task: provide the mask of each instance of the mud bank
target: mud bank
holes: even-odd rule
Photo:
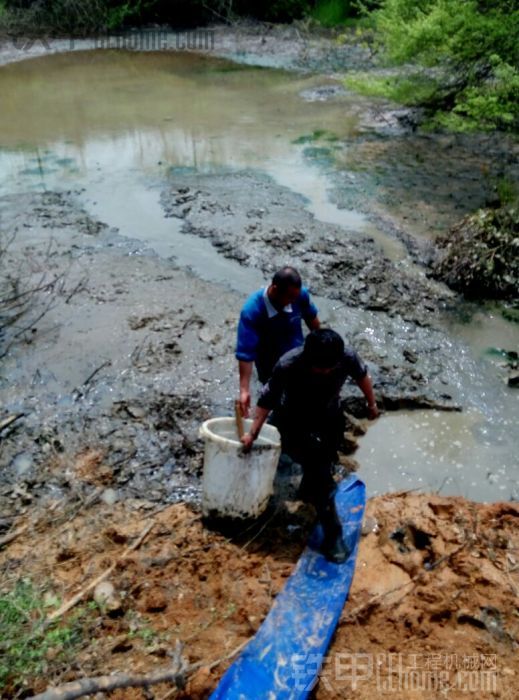
[[[27,330],[15,339],[4,360],[1,380],[4,415],[20,414],[20,418],[2,433],[2,499],[4,514],[12,516],[38,500],[85,487],[77,483],[71,466],[80,454],[87,465],[105,464],[106,474],[91,479],[90,488],[106,486],[109,499],[145,494],[150,499],[197,502],[202,451],[197,428],[208,415],[230,415],[237,382],[233,350],[237,319],[243,296],[201,280],[156,255],[137,241],[127,240],[89,216],[80,204],[81,192],[10,195],[1,200],[3,232],[13,238],[3,263],[18,271],[29,289],[45,278],[56,282],[36,303],[24,322]],[[177,208],[180,198],[189,232],[209,237],[220,252],[263,270],[266,280],[274,268],[289,261],[299,265],[312,290],[342,302],[323,307],[323,315],[343,332],[369,363],[380,403],[388,409],[408,407],[437,407],[456,410],[462,395],[454,395],[455,380],[452,354],[442,340],[442,332],[434,328],[435,310],[430,282],[410,275],[401,278],[369,239],[340,238],[335,227],[317,224],[290,192],[248,175],[228,175],[199,181],[204,189],[193,194],[185,184],[172,195]],[[351,384],[344,393],[345,408],[362,417],[364,406],[357,388]],[[377,338],[392,338],[390,354],[366,335],[366,322],[377,326]],[[388,310],[358,310],[349,304],[370,302]],[[405,286],[412,290],[413,298],[403,295]],[[244,245],[242,230],[251,236]],[[408,315],[404,322],[397,309]]]
[[[166,215],[183,218],[183,231],[209,239],[219,254],[250,267],[259,268],[266,278],[288,260],[296,260],[306,281],[315,293],[353,307],[361,307],[369,311],[382,311],[422,326],[434,326],[437,312],[454,297],[444,285],[435,284],[416,267],[396,263],[387,258],[374,239],[362,233],[344,231],[343,227],[319,221],[305,208],[305,199],[265,178],[246,172],[201,175],[197,172],[190,176],[173,172],[169,175],[174,187],[163,192],[162,201]]]
[[[311,528],[311,512],[299,501],[283,501],[261,522],[228,538],[203,526],[199,514],[181,503],[157,509],[155,503],[141,499],[111,506],[92,502],[79,508],[76,501],[54,502],[53,513],[43,510],[24,519],[29,529],[0,552],[0,569],[4,575],[33,581],[38,595],[47,597],[49,612],[81,590],[114,561],[118,564],[107,581],[113,587],[109,604],[90,604],[92,590],[59,623],[65,626],[81,608],[84,634],[71,653],[59,648],[50,649],[41,674],[25,677],[24,694],[42,690],[48,685],[117,671],[148,674],[166,665],[178,639],[183,643],[183,654],[188,663],[202,662],[202,668],[189,676],[181,698],[206,699],[231,660],[224,658],[255,633],[293,568]],[[519,590],[517,508],[514,504],[473,504],[462,499],[403,493],[369,500],[353,584],[316,691],[315,698],[380,698],[393,691],[399,698],[433,699],[448,696],[456,700],[466,697],[469,690],[481,698],[515,698],[519,690],[517,595]],[[148,696],[137,688],[114,692],[112,697],[139,700]],[[137,550],[122,559],[122,555],[150,525],[154,526]],[[152,689],[160,698],[172,688],[165,683]]]
[[[27,288],[37,287],[42,278],[56,282],[35,300],[34,308],[24,321],[26,327],[4,357],[1,381],[4,415],[20,415],[19,419],[2,432],[2,470],[0,490],[4,515],[11,519],[36,503],[72,492],[86,498],[97,489],[109,502],[145,494],[150,500],[199,502],[202,450],[197,428],[208,415],[231,415],[237,380],[233,351],[237,319],[245,295],[200,279],[176,265],[175,260],[161,258],[139,241],[126,238],[85,212],[83,190],[4,196],[0,203],[3,233],[11,241],[4,258],[5,267],[18,270]],[[446,288],[426,278],[417,266],[390,261],[372,238],[315,220],[302,198],[264,177],[245,171],[209,175],[171,172],[161,200],[167,216],[179,217],[187,245],[198,236],[211,241],[216,256],[237,262],[254,289],[258,275],[266,281],[277,267],[290,262],[298,266],[316,298],[323,320],[341,332],[369,364],[378,400],[384,409],[421,408],[459,410],[472,403],[480,376],[465,347],[441,330],[440,309],[452,296]],[[347,384],[343,395],[345,410],[359,417],[364,416],[365,405],[356,386]],[[103,474],[78,482],[73,466],[79,460],[87,472],[103,463]],[[469,387],[465,381],[468,371],[475,377]]]
[[[139,243],[125,240],[90,218],[77,202],[78,193],[9,196],[1,202],[3,230],[8,237],[18,231],[3,263],[19,271],[29,288],[45,277],[56,282],[23,321],[30,328],[19,336],[3,361],[1,383],[4,412],[24,415],[2,433],[2,510],[5,515],[34,504],[36,497],[52,497],[82,487],[70,470],[72,456],[83,453],[86,463],[98,464],[107,456],[107,473],[90,481],[90,487],[105,484],[128,495],[146,492],[148,498],[182,500],[196,498],[196,476],[200,460],[197,430],[201,420],[230,401],[233,328],[240,301],[236,296],[198,280],[169,261],[163,261]],[[206,300],[218,296],[220,313],[215,318]],[[48,311],[38,320],[42,308]]]
[[[40,39],[24,37],[14,38],[0,36],[0,65],[49,54],[96,49],[119,49],[141,51],[188,51],[215,56],[220,56],[243,63],[308,72],[332,72],[342,70],[346,65],[351,70],[360,70],[372,67],[376,63],[370,50],[353,41],[339,41],[334,37],[311,31],[299,23],[288,25],[275,25],[253,21],[237,21],[230,26],[226,24],[216,24],[187,31],[158,27],[132,30],[112,35],[102,34],[96,37],[81,39],[44,37]]]

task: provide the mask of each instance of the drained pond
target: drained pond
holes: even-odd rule
[[[415,133],[402,127],[390,106],[349,92],[331,71],[306,73],[258,66],[245,53],[236,61],[190,53],[87,50],[31,58],[0,67],[0,216],[5,233],[15,233],[14,250],[34,250],[33,274],[68,271],[67,294],[49,310],[31,338],[13,347],[3,360],[1,386],[5,408],[27,414],[27,430],[16,449],[7,450],[6,483],[46,492],[37,470],[53,453],[99,445],[113,453],[121,471],[118,494],[168,491],[172,498],[196,497],[196,466],[179,474],[179,465],[194,458],[195,426],[206,414],[230,415],[238,379],[232,352],[236,317],[244,296],[265,282],[279,263],[295,263],[314,294],[323,320],[341,332],[369,363],[377,391],[387,394],[389,408],[361,439],[355,455],[371,496],[391,490],[420,488],[482,500],[519,499],[519,394],[506,384],[505,358],[519,348],[519,326],[503,318],[499,307],[467,304],[439,283],[429,280],[423,265],[431,239],[465,214],[483,205],[509,151],[490,137]],[[175,425],[175,410],[162,416],[159,396],[189,397],[176,406],[186,424],[184,440],[173,448],[168,433]],[[37,258],[43,241],[49,256]],[[355,386],[347,394],[354,402]]]

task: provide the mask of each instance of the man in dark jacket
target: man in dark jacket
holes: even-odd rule
[[[311,332],[307,337],[303,346],[290,351],[283,355],[276,365],[258,400],[254,418],[250,431],[242,437],[242,441],[246,450],[251,448],[270,412],[274,411],[272,421],[280,430],[283,451],[303,467],[303,478],[300,490],[303,498],[314,505],[323,528],[324,536],[322,552],[330,560],[340,564],[347,559],[349,552],[342,537],[342,527],[336,511],[334,498],[336,486],[333,476],[333,468],[337,458],[337,451],[343,432],[343,417],[340,407],[340,391],[349,376],[355,381],[366,397],[370,417],[377,418],[378,412],[370,378],[365,365],[354,351],[346,348],[340,335],[329,329],[320,329]]]

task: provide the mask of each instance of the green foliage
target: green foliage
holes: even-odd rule
[[[57,623],[49,627],[43,624],[46,616],[46,604],[31,582],[21,579],[12,591],[0,595],[0,692],[19,687],[24,679],[47,673],[50,657],[54,663],[66,662],[82,639],[85,609],[80,609],[65,623]]]
[[[499,60],[493,64],[493,73],[492,77],[480,85],[470,85],[458,95],[453,110],[455,117],[464,121],[468,128],[489,130],[494,128],[515,129],[519,126],[519,72],[515,68]]]
[[[478,84],[470,84],[459,91],[455,98],[451,112],[437,112],[428,123],[432,128],[439,126],[458,131],[490,130],[497,129],[515,131],[519,130],[519,71],[511,65],[503,62],[496,56],[492,56],[489,65],[489,77]]]
[[[354,2],[347,0],[317,0],[310,13],[311,17],[316,20],[324,27],[333,27],[345,24],[349,18],[357,14],[357,9]]]
[[[380,7],[372,12],[379,47],[383,48],[389,61],[398,63],[417,62],[429,67],[441,67],[445,78],[437,81],[437,90],[409,100],[405,79],[390,79],[375,86],[360,86],[363,90],[395,99],[406,104],[425,104],[432,114],[427,126],[435,128],[439,126],[462,131],[501,129],[516,131],[519,127],[519,11],[512,0],[434,0],[383,0]]]
[[[507,320],[515,323],[519,323],[519,303],[515,304],[517,305],[508,306],[501,309],[502,316]]]
[[[431,115],[424,125],[426,129],[441,127],[456,131],[490,130],[494,129],[515,130],[519,127],[519,73],[514,67],[494,59],[490,69],[490,77],[476,85],[469,85],[452,95],[452,107],[449,111],[443,103],[444,94],[449,95],[449,90],[444,87],[440,78],[434,78],[424,73],[416,73],[405,76],[399,75],[383,76],[366,73],[352,73],[344,79],[345,86],[362,94],[378,97],[383,97],[408,106],[432,105],[433,110]]]
[[[112,7],[108,6],[106,10],[106,28],[113,31],[132,19],[139,17],[143,11],[142,2],[126,2]]]
[[[406,105],[415,106],[429,100],[436,92],[438,88],[437,81],[422,73],[406,76],[383,76],[366,73],[352,73],[345,78],[344,83],[348,88],[369,96],[384,97]]]
[[[499,202],[501,206],[511,205],[519,208],[519,184],[515,181],[507,177],[500,177],[494,183],[496,194]]]
[[[517,60],[519,31],[519,11],[507,0],[497,0],[488,7],[476,0],[423,0],[419,3],[412,0],[384,0],[380,9],[376,10],[374,15],[381,40],[390,58],[398,63],[417,59],[428,65],[437,65],[446,59],[451,59],[457,62],[475,62],[489,57],[493,54],[498,54],[502,60],[513,63]]]

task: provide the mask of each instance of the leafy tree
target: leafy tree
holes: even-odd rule
[[[519,125],[519,13],[515,0],[463,0],[383,0],[380,7],[372,12],[380,44],[384,49],[389,60],[398,63],[419,62],[425,66],[444,69],[444,77],[425,104],[435,113],[435,123],[462,129],[517,129]]]

